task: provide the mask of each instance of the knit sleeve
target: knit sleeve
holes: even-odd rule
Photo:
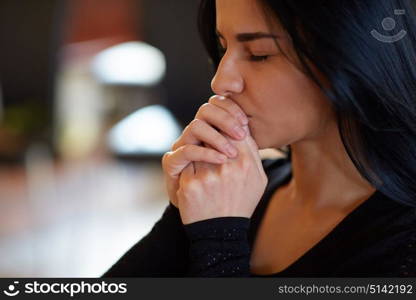
[[[250,251],[247,234],[251,219],[243,217],[219,217],[184,225],[185,231],[190,242],[189,256],[190,258],[190,265],[188,271],[188,276],[195,277],[250,277],[249,267]]]
[[[134,245],[108,270],[101,277],[183,277],[188,267],[188,255],[189,243],[185,233],[178,209],[170,202],[160,219],[158,220],[149,233]]]

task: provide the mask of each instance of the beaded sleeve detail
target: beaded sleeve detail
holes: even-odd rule
[[[413,233],[408,240],[407,244],[405,245],[406,249],[406,254],[400,266],[400,277],[416,277],[416,232],[413,232]]]
[[[250,277],[249,267],[250,251],[247,235],[251,219],[243,217],[218,217],[185,225],[184,227],[190,242],[190,267],[188,271],[188,275],[194,277]]]

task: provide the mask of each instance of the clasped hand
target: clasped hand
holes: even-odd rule
[[[218,217],[238,216],[250,218],[263,194],[267,183],[267,177],[264,172],[256,143],[251,135],[244,112],[235,102],[230,99],[219,96],[213,96],[208,103],[202,105],[193,121],[187,126],[170,151],[165,154],[162,160],[166,184],[170,200],[179,210],[183,224],[189,224],[195,222]],[[242,136],[235,131],[239,127],[246,133]],[[229,152],[234,147],[235,153]]]

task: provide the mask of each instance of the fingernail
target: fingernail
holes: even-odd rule
[[[231,156],[234,157],[236,154],[237,156],[237,151],[233,146],[229,145],[227,145],[226,148],[227,153]]]
[[[238,114],[238,119],[242,125],[247,125],[249,121],[248,122],[247,116],[246,118],[243,114],[239,113],[241,114]]]
[[[217,161],[221,163],[223,163],[227,161],[227,157],[226,156],[221,154],[222,155],[218,155],[217,157]]]
[[[235,132],[238,138],[241,138],[245,137],[246,131],[239,126],[236,126],[234,129]]]

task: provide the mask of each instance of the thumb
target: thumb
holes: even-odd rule
[[[255,141],[252,136],[251,133],[250,129],[248,125],[244,125],[243,128],[246,131],[247,135],[245,139],[245,140],[249,145],[251,150],[255,150],[253,151],[258,152],[259,149],[256,142]]]
[[[263,170],[263,164],[262,166],[259,150],[259,148],[256,142],[252,136],[251,133],[250,129],[248,125],[246,125],[242,128],[246,131],[247,135],[245,139],[244,140],[248,145],[249,150],[253,158],[256,162],[256,164],[259,169],[259,170]]]
[[[189,180],[189,178],[193,177],[195,172],[194,167],[194,166],[193,162],[190,162],[182,171],[180,174],[179,181],[179,185],[181,186]]]

